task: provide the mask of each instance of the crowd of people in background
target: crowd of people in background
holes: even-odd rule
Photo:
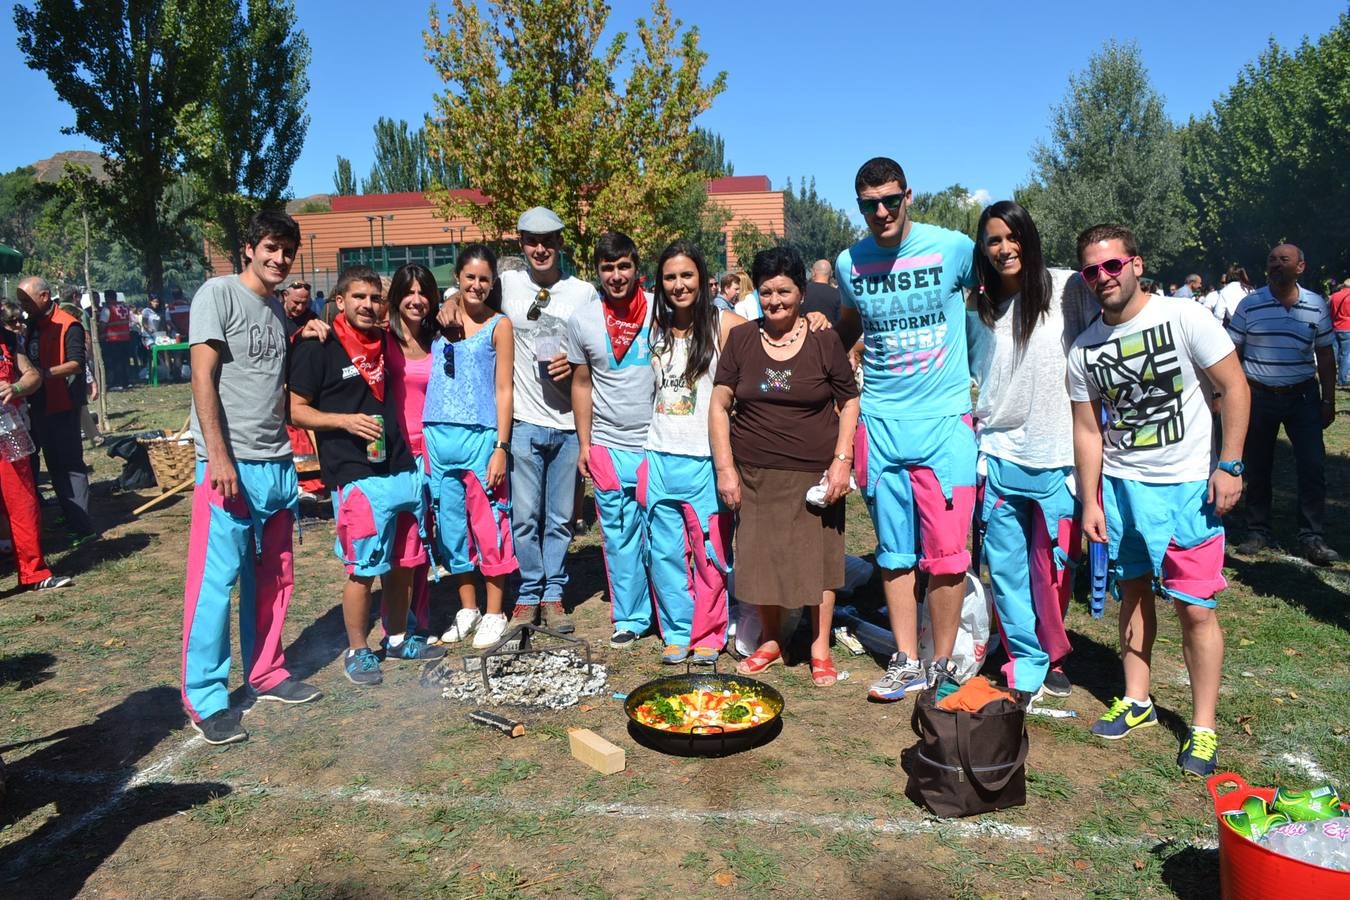
[[[1223,635],[1216,614],[1226,542],[1223,519],[1246,490],[1247,554],[1270,547],[1274,444],[1283,426],[1297,459],[1298,553],[1319,566],[1340,559],[1325,540],[1324,430],[1335,417],[1335,386],[1350,381],[1350,279],[1328,300],[1299,284],[1307,263],[1293,243],[1270,249],[1262,288],[1236,263],[1212,290],[1195,274],[1163,295],[1146,275],[1144,250],[1124,224],[1093,224],[1078,237],[1076,269],[1048,267],[1031,213],[1010,200],[987,206],[972,238],[909,218],[912,191],[898,162],[878,156],[859,168],[854,188],[869,234],[831,260],[804,261],[786,245],[758,252],[745,270],[714,274],[696,245],[676,239],[646,271],[634,240],[615,230],[598,237],[588,279],[563,274],[563,220],[542,206],[518,217],[519,259],[503,261],[483,243],[460,247],[451,286],[414,263],[385,277],[362,265],[343,270],[329,298],[289,275],[301,235],[285,213],[260,211],[248,226],[243,273],[208,280],[188,305],[180,292],[133,313],[116,293],[67,312],[40,279],[24,279],[0,349],[0,402],[25,410],[73,540],[96,535],[79,437],[90,394],[88,316],[95,315],[111,388],[125,387],[154,342],[189,345],[170,371],[190,378],[197,465],[185,585],[182,698],[194,726],[213,744],[247,739],[228,694],[230,597],[239,585],[244,673],[256,702],[309,703],[322,695],[286,671],[281,635],[294,584],[292,539],[300,501],[332,500],[347,646],[341,668],[354,684],[380,684],[385,663],[437,659],[458,643],[490,648],[527,626],[568,634],[577,628],[563,602],[582,479],[591,485],[601,537],[614,649],[630,651],[655,632],[662,664],[710,665],[726,650],[732,602],[756,609],[760,635],[737,669],[754,676],[786,659],[789,610],[807,613],[811,681],[826,689],[839,678],[829,654],[833,606],[844,579],[844,497],[858,490],[870,515],[895,653],[867,693],[880,703],[959,677],[952,662],[974,529],[979,529],[1007,659],[1002,678],[1029,700],[1073,690],[1062,663],[1073,652],[1063,623],[1084,539],[1107,545],[1119,607],[1124,690],[1090,730],[1112,741],[1158,722],[1149,691],[1157,596],[1171,601],[1180,621],[1194,709],[1177,764],[1192,775],[1213,773]],[[69,584],[42,563],[33,473],[25,458],[0,465],[22,584],[42,589]],[[933,658],[919,656],[918,603],[925,595],[932,626]],[[430,583],[447,576],[454,588],[450,609],[433,610]],[[381,578],[381,639],[370,647],[374,578]],[[317,455],[318,473],[300,480],[296,460]]]

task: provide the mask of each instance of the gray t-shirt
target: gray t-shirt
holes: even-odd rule
[[[649,344],[649,334],[653,304],[648,297],[646,317],[621,361],[616,361],[605,321],[603,301],[587,304],[576,311],[568,321],[567,357],[573,365],[585,364],[590,367],[593,403],[592,426],[592,443],[609,448],[639,452],[643,450],[652,413],[654,381]]]
[[[222,351],[218,389],[223,413],[222,430],[236,460],[270,461],[288,458],[292,452],[286,429],[286,400],[284,386],[287,343],[284,311],[277,299],[261,297],[245,286],[236,274],[207,280],[194,296],[191,306],[189,342],[194,345],[211,341]],[[190,420],[198,458],[206,459],[206,449],[194,402]]]

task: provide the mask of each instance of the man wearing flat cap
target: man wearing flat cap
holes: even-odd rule
[[[592,284],[561,272],[563,221],[550,209],[535,206],[520,215],[517,228],[521,249],[527,263],[525,271],[501,271],[502,310],[514,328],[514,406],[511,439],[511,511],[513,538],[522,577],[512,622],[538,624],[565,633],[575,630],[561,603],[567,577],[563,562],[570,541],[579,448],[570,401],[571,367],[567,360],[566,323],[577,309],[600,300]],[[447,300],[442,315],[454,315],[454,299]]]

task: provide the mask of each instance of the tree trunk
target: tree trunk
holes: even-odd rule
[[[91,305],[90,328],[91,344],[94,361],[94,375],[98,390],[99,430],[104,432],[108,429],[106,377],[98,331],[98,304],[95,300]],[[84,282],[92,302],[94,299],[94,289],[91,281],[90,266],[90,235],[87,199],[82,207],[82,216],[84,232]]]

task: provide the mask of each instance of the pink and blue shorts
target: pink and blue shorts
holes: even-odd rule
[[[926,420],[895,420],[862,415],[855,436],[854,474],[874,524],[878,541],[876,563],[886,570],[906,570],[918,566],[929,575],[952,575],[964,573],[971,563],[968,542],[976,492],[976,442],[969,416],[951,416]]]
[[[392,474],[370,476],[340,487],[332,495],[336,529],[335,554],[342,560],[348,574],[360,577],[372,577],[385,574],[395,567],[412,568],[429,562],[425,541],[426,500],[422,473],[416,469]]]
[[[1151,576],[1157,586],[1168,598],[1212,609],[1217,605],[1216,594],[1228,585],[1222,573],[1225,544],[1223,522],[1207,499],[1208,480],[1168,484],[1150,483],[1106,475],[1101,482],[1112,566],[1111,576],[1118,589],[1119,581]]]

